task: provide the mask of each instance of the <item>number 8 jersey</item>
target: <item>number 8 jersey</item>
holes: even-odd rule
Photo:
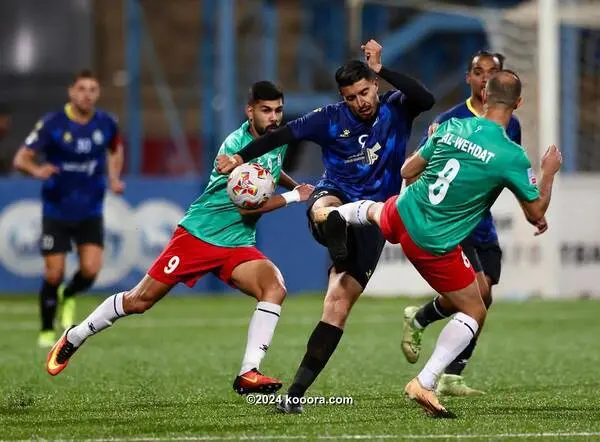
[[[505,187],[509,188],[519,200],[532,201],[540,197],[530,162],[523,148],[509,139],[503,127],[492,121],[481,117],[463,119],[453,118],[443,123],[434,134],[418,152],[428,163],[420,178],[406,189],[397,200],[397,208],[410,236],[418,246],[434,254],[441,255],[453,249],[472,232]]]

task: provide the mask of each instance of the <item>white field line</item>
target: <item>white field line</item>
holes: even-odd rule
[[[487,434],[422,434],[412,435],[408,434],[360,435],[323,435],[319,436],[297,435],[260,435],[238,436],[186,436],[164,437],[142,437],[120,438],[103,438],[77,439],[86,442],[151,442],[174,441],[178,442],[189,441],[231,441],[235,440],[248,441],[275,440],[385,440],[389,439],[406,440],[449,439],[459,440],[468,439],[485,439],[489,440],[500,439],[538,439],[567,437],[572,438],[600,437],[600,432],[544,432],[542,433],[509,433]],[[75,439],[34,439],[38,441],[71,441]]]

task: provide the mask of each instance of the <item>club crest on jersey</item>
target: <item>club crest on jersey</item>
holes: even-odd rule
[[[71,143],[73,139],[73,138],[70,132],[65,132],[63,136],[63,141],[66,143]]]
[[[372,165],[378,160],[379,156],[377,153],[381,148],[381,146],[378,142],[373,146],[369,148],[365,147],[366,139],[369,135],[361,135],[358,140],[362,148],[362,152],[363,160],[367,165]]]
[[[94,131],[92,135],[92,140],[93,140],[95,144],[99,145],[103,144],[104,140],[104,137],[101,131],[97,129],[97,130]]]
[[[350,130],[348,129],[344,129],[341,134],[340,137],[347,138],[350,136]]]

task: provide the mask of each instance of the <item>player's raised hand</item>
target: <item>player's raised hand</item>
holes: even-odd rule
[[[218,173],[224,174],[228,174],[235,169],[238,165],[244,164],[242,158],[238,155],[232,155],[234,156],[226,155],[219,155],[216,159],[216,169]]]
[[[57,174],[60,172],[59,168],[52,164],[48,163],[45,163],[36,168],[34,173],[34,177],[41,180],[45,180],[49,179],[53,175]]]
[[[428,138],[430,138],[436,131],[439,127],[440,125],[437,123],[432,123],[428,128]]]
[[[537,231],[534,234],[534,236],[538,236],[542,234],[548,230],[548,225],[547,221],[545,217],[543,217],[543,218],[536,222],[535,225],[537,227]]]
[[[543,173],[553,175],[557,173],[561,166],[562,162],[562,155],[560,151],[556,145],[551,145],[547,150],[544,155],[541,162],[541,168]]]
[[[125,183],[121,180],[117,178],[115,179],[111,179],[110,182],[110,188],[113,193],[119,195],[124,193],[125,189]]]
[[[300,196],[300,201],[304,201],[308,200],[308,199],[313,192],[315,188],[313,185],[303,183],[298,186],[295,187],[294,190],[297,190]]]
[[[382,46],[376,41],[371,39],[365,44],[360,46],[363,52],[368,65],[371,69],[377,73],[379,72],[382,66],[381,58]]]

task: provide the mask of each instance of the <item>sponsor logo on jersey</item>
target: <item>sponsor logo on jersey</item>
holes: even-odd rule
[[[92,161],[78,162],[67,162],[62,164],[62,170],[68,172],[80,173],[84,173],[89,176],[93,175],[96,169],[98,163],[97,160],[90,160]]]
[[[378,160],[379,156],[377,153],[381,148],[381,144],[377,143],[372,147],[371,148],[367,148],[365,152],[366,156],[365,160],[367,164],[371,165],[375,163]]]
[[[349,157],[343,162],[347,164],[361,161],[365,164],[372,165],[379,159],[379,154],[376,153],[383,147],[377,142],[374,146],[370,147],[366,147],[367,134],[362,134],[358,139],[358,141],[361,146],[361,152],[353,155]]]

